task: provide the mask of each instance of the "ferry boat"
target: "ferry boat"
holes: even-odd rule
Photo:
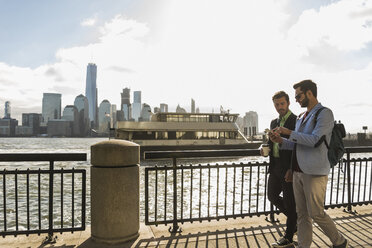
[[[144,122],[123,121],[117,122],[117,127],[115,131],[115,139],[121,139],[128,140],[141,145],[141,152],[145,150],[184,150],[207,149],[225,149],[232,148],[236,149],[243,148],[257,148],[262,142],[256,142],[248,141],[246,137],[240,131],[236,123],[239,114],[221,113],[223,114],[213,113],[184,113],[165,112],[153,114],[150,121]]]

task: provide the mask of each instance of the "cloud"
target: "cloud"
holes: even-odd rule
[[[64,86],[56,85],[49,89],[49,91],[56,92],[60,93],[64,95],[77,95],[79,92],[79,90],[73,87],[68,86]]]
[[[372,27],[364,25],[372,20],[372,16],[370,14],[372,7],[372,1],[356,0],[343,0],[320,8],[318,11],[313,9],[304,11],[296,24],[292,26],[289,32],[289,38],[295,42],[297,46],[302,47],[306,55],[308,48],[319,46],[322,43],[326,43],[337,48],[337,49],[345,51],[355,51],[364,48],[366,44],[372,41]]]
[[[53,77],[56,82],[61,82],[65,81],[65,80],[60,72],[58,72],[55,68],[51,67],[50,67],[45,71],[45,75],[49,77]]]
[[[12,86],[17,85],[17,83],[11,80],[3,79],[5,78],[0,78],[0,85],[7,86],[14,85]]]
[[[57,71],[52,67],[48,68],[45,72],[45,75],[48,76],[54,76],[58,75]]]
[[[93,18],[88,18],[83,20],[80,24],[82,26],[86,27],[90,27],[95,25],[97,21],[97,18],[95,17]]]
[[[368,8],[366,9],[353,11],[350,13],[350,17],[353,18],[371,18],[372,16],[372,8]]]
[[[106,69],[109,70],[110,70],[118,72],[132,73],[136,72],[135,71],[129,68],[126,68],[118,66],[111,66]]]

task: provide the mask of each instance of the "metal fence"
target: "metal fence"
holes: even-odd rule
[[[72,154],[51,154],[0,154],[0,162],[49,162],[49,169],[25,170],[9,170],[5,169],[0,171],[0,233],[4,238],[6,235],[35,234],[48,233],[47,241],[51,242],[53,238],[53,233],[60,232],[69,232],[85,230],[86,202],[86,171],[83,169],[54,169],[55,162],[60,161],[86,161],[86,153]],[[78,190],[79,194],[75,194]]]
[[[158,166],[145,168],[145,221],[146,225],[172,224],[170,231],[175,232],[179,230],[179,223],[198,221],[236,218],[249,216],[270,215],[270,220],[274,220],[274,213],[278,211],[273,208],[267,197],[268,162],[244,163],[236,164],[232,163],[195,165],[177,164],[180,159],[191,158],[215,158],[260,156],[259,150],[228,150],[224,151],[194,151],[172,152],[150,152],[145,154],[145,159],[160,159],[169,158],[173,160],[173,166]],[[372,158],[350,158],[351,154],[372,152],[372,146],[362,148],[347,148],[346,156],[339,164],[332,168],[329,178],[325,204],[325,208],[346,207],[348,211],[352,211],[352,206],[372,203],[371,197],[372,183]]]

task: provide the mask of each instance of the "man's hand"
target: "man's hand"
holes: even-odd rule
[[[263,150],[264,149],[260,148],[260,155],[263,156]]]
[[[270,140],[275,143],[280,143],[280,145],[283,141],[283,138],[281,137],[279,133],[274,131],[275,132],[270,132],[269,135]]]
[[[287,182],[293,182],[293,174],[291,169],[287,170],[287,171],[284,177],[286,183]]]
[[[280,134],[289,135],[291,134],[292,130],[289,129],[284,127],[278,127],[273,130],[273,131]]]

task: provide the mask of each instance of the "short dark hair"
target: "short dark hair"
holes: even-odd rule
[[[294,90],[295,89],[299,87],[300,87],[301,91],[304,92],[308,91],[309,90],[310,90],[316,99],[317,95],[317,87],[316,83],[315,83],[311,80],[307,79],[299,82],[293,85]]]
[[[285,97],[286,101],[289,102],[289,97],[287,93],[283,91],[279,91],[275,93],[272,98],[273,102],[276,98],[277,99],[284,97]]]

